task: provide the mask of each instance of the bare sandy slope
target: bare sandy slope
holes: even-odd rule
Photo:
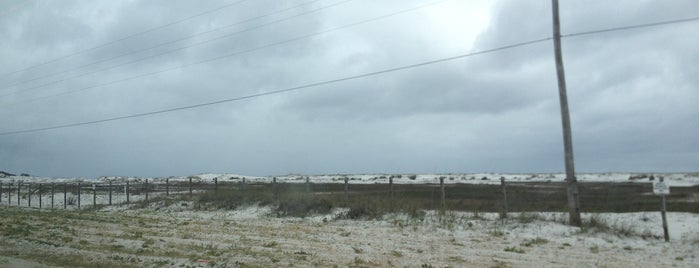
[[[43,268],[44,267],[53,267],[46,264],[34,261],[30,261],[11,257],[4,256],[0,256],[0,267],[11,268],[28,268],[39,267]]]
[[[495,214],[481,214],[448,212],[444,214],[431,212],[413,217],[399,214],[386,216],[380,220],[353,220],[337,219],[338,211],[333,215],[321,215],[304,219],[274,217],[266,207],[250,207],[232,211],[191,211],[185,203],[155,210],[131,210],[116,208],[82,212],[50,211],[1,207],[0,230],[3,241],[0,245],[0,256],[0,267],[36,267],[38,263],[57,266],[184,267],[307,267],[312,266],[329,267],[544,267],[696,267],[699,255],[699,214],[669,213],[673,241],[666,243],[657,237],[661,234],[659,212],[594,215],[614,229],[609,231],[582,231],[557,223],[566,216],[559,213],[529,213],[520,217],[512,215],[508,221],[497,220]]]

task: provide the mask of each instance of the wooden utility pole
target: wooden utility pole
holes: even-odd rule
[[[569,214],[569,225],[574,226],[581,226],[580,208],[579,199],[579,192],[575,175],[572,141],[572,136],[570,118],[568,104],[564,69],[561,49],[560,30],[560,24],[558,6],[558,0],[552,0],[553,26],[553,36],[558,83],[562,122],[565,154],[566,181],[567,187]]]

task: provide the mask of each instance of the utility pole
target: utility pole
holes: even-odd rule
[[[565,154],[566,181],[567,187],[569,214],[569,225],[574,226],[581,226],[579,195],[577,180],[575,176],[571,127],[567,96],[565,76],[561,49],[560,32],[560,22],[559,15],[558,0],[552,0],[553,26],[553,36],[558,83],[562,122]]]

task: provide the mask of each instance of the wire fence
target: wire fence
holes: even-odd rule
[[[507,182],[503,180],[499,184],[450,183],[441,177],[440,183],[394,183],[393,179],[370,183],[359,183],[346,178],[339,178],[335,183],[326,181],[314,182],[306,176],[305,180],[289,181],[279,181],[275,178],[265,181],[248,182],[243,179],[228,181],[194,179],[176,180],[165,179],[149,180],[48,182],[14,181],[0,181],[0,205],[28,207],[42,209],[55,209],[78,210],[114,205],[132,204],[157,200],[181,198],[195,200],[207,194],[232,195],[267,195],[277,201],[280,195],[292,193],[310,197],[337,200],[348,206],[359,202],[384,203],[388,206],[402,206],[408,204],[419,209],[436,209],[489,212],[567,211],[567,198],[565,182]],[[652,195],[652,185],[648,183],[584,183],[580,184],[582,212],[612,212],[657,211],[660,197]],[[672,194],[667,197],[667,210],[699,213],[699,186],[673,187]]]

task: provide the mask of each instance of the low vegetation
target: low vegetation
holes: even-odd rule
[[[472,238],[448,236],[439,243],[461,250],[471,247],[470,243],[490,244],[486,241],[501,241],[493,251],[510,256],[514,253],[526,256],[551,247],[566,250],[580,245],[542,237],[516,238],[513,230],[542,222],[565,223],[565,219],[536,212],[535,207],[543,204],[551,211],[566,211],[557,195],[564,188],[552,187],[542,189],[522,186],[508,186],[510,216],[497,218],[491,212],[502,212],[499,187],[490,185],[449,185],[445,202],[442,207],[439,187],[434,185],[394,185],[393,195],[386,184],[351,185],[350,193],[345,193],[342,184],[313,184],[309,186],[303,183],[255,184],[221,184],[190,192],[173,187],[167,196],[161,191],[151,194],[148,200],[133,197],[130,203],[111,206],[84,204],[82,210],[54,210],[22,209],[11,206],[1,206],[3,218],[0,222],[0,234],[5,243],[0,249],[0,256],[16,256],[23,259],[38,260],[47,265],[89,267],[189,267],[212,266],[222,267],[241,266],[308,266],[331,267],[338,264],[355,267],[390,266],[398,259],[434,252],[439,245],[430,244],[406,248],[383,249],[381,253],[389,263],[371,257],[373,246],[363,242],[362,232],[347,225],[348,220],[358,220],[365,224],[378,219],[402,235],[399,240],[424,231],[450,233],[478,230],[480,236]],[[271,231],[263,225],[254,225],[227,219],[215,222],[195,217],[163,217],[164,213],[184,212],[199,215],[222,214],[252,207],[265,208],[263,221],[304,222],[303,224],[284,226]],[[328,246],[334,243],[312,236],[318,226],[333,226],[334,240],[354,241],[338,251],[351,257],[340,263],[317,257],[317,251],[298,244],[292,245],[282,238],[287,231],[295,238]],[[601,233],[622,237],[640,237],[644,239],[661,239],[647,230],[640,230],[633,225],[615,222],[594,213],[585,218],[578,235]],[[469,266],[469,260],[451,252],[441,261],[459,266]],[[588,202],[585,209],[606,211],[620,209],[601,202]],[[592,254],[602,254],[606,247],[586,245],[580,249]],[[421,259],[416,265],[432,268],[431,259]],[[509,262],[493,260],[495,267],[509,267]],[[211,242],[213,236],[226,234],[230,237],[216,242]],[[637,206],[657,209],[657,202]],[[637,247],[627,246],[622,251],[639,251]],[[240,233],[252,228],[256,231],[253,235]],[[26,250],[26,245],[32,245],[32,250]]]

